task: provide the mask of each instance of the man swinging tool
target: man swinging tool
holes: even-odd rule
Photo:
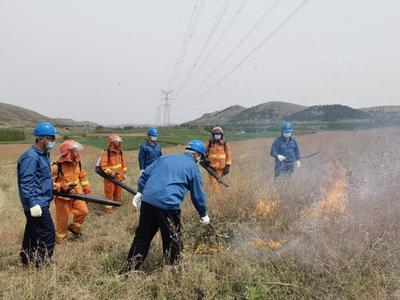
[[[300,153],[299,148],[296,141],[292,136],[292,125],[288,122],[284,122],[281,128],[281,136],[276,139],[273,144],[271,150],[270,155],[275,158],[275,162],[274,177],[277,178],[280,176],[289,176],[293,173],[295,164],[299,168],[301,165],[300,158]]]
[[[134,263],[135,269],[139,269],[147,255],[152,239],[160,228],[162,238],[164,255],[168,264],[174,264],[179,260],[182,247],[181,234],[181,213],[180,206],[184,199],[185,192],[190,191],[192,202],[200,217],[200,223],[208,225],[210,222],[207,212],[206,199],[206,195],[203,189],[202,179],[200,171],[197,165],[204,157],[206,149],[205,145],[200,140],[193,140],[188,143],[185,152],[181,154],[172,154],[164,155],[147,167],[139,178],[137,195],[133,198],[132,205],[137,208],[140,206],[140,213],[139,222],[132,245],[129,252],[127,262],[127,271],[130,271]]]

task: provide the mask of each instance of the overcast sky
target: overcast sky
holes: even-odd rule
[[[223,109],[231,105],[238,104],[247,107],[270,101],[283,101],[306,105],[339,103],[355,107],[386,105],[400,105],[400,0],[312,0],[275,33],[270,35],[303,0],[113,0],[30,0],[0,0],[0,101],[25,107],[52,117],[64,117],[107,124],[136,123],[153,123],[158,118],[156,113],[162,96],[160,89],[174,89],[170,122],[178,123],[196,118],[205,113]],[[193,14],[199,16],[190,37],[184,41]],[[253,27],[265,11],[266,17]],[[264,40],[265,44],[253,51]],[[179,52],[185,52],[178,61]]]

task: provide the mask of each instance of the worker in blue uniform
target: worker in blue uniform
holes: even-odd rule
[[[147,132],[147,140],[144,144],[140,145],[140,147],[138,156],[140,172],[142,173],[147,166],[148,166],[156,160],[162,155],[162,150],[160,145],[157,141],[158,137],[158,132],[156,128],[149,128]]]
[[[281,136],[276,139],[273,143],[271,150],[270,155],[275,158],[275,162],[274,177],[277,178],[280,176],[290,176],[294,170],[294,166],[301,167],[300,157],[300,153],[298,145],[296,141],[292,135],[292,125],[288,122],[284,122],[281,128]]]
[[[204,158],[206,150],[204,143],[198,140],[192,140],[187,144],[185,153],[163,155],[157,160],[145,169],[139,179],[138,186],[138,192],[133,199],[133,206],[140,209],[139,223],[128,256],[128,272],[132,267],[135,262],[135,269],[139,269],[147,255],[151,241],[160,228],[163,246],[163,251],[167,264],[175,264],[179,259],[182,247],[181,234],[181,213],[180,206],[184,199],[185,192],[190,191],[191,198],[192,202],[200,217],[201,224],[209,224],[210,220],[207,212],[206,197],[203,187],[202,179],[198,164]]]
[[[19,157],[17,165],[17,176],[20,200],[26,217],[26,225],[20,254],[23,265],[32,265],[39,267],[49,262],[54,250],[55,242],[55,231],[54,224],[49,209],[50,203],[53,198],[53,185],[50,165],[49,152],[55,147],[56,129],[50,122],[39,122],[34,130],[34,134],[36,138],[35,144]]]

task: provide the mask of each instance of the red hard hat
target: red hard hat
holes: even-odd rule
[[[59,151],[60,149],[60,154],[63,155],[67,154],[69,150],[77,149],[75,150],[80,151],[83,149],[83,146],[79,143],[73,140],[65,140],[60,146]]]

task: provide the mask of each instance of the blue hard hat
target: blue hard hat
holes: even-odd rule
[[[147,132],[147,135],[150,136],[156,136],[154,137],[158,136],[158,132],[156,128],[149,128]]]
[[[46,121],[44,122],[39,122],[36,126],[34,130],[34,136],[38,136],[36,137],[43,136],[51,136],[56,137],[57,133],[56,129],[52,123]]]
[[[292,131],[292,125],[288,122],[284,122],[282,125],[281,129],[282,133],[291,133]]]
[[[202,155],[203,156],[205,156],[206,152],[206,148],[204,143],[202,141],[198,140],[192,140],[187,144],[185,149],[194,151]]]

